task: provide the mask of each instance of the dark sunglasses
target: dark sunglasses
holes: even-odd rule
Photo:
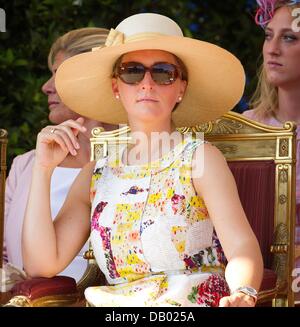
[[[118,68],[115,76],[120,78],[124,83],[132,85],[140,83],[144,78],[146,72],[149,71],[154,82],[159,85],[169,85],[175,82],[177,78],[180,74],[178,67],[172,64],[165,62],[160,62],[153,64],[150,68],[146,67],[142,64],[137,62],[127,62],[121,64]]]

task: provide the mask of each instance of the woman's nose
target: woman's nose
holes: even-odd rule
[[[273,55],[277,56],[280,55],[281,51],[279,41],[275,38],[271,39],[273,40],[268,41],[267,46],[267,52],[269,55]]]
[[[44,83],[42,87],[42,90],[44,94],[48,95],[52,94],[56,92],[54,80],[54,76],[52,76],[49,80]]]
[[[145,75],[143,79],[140,83],[143,89],[144,87],[144,89],[148,88],[152,89],[154,84],[155,84],[149,71],[146,71]]]

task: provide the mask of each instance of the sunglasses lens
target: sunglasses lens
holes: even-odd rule
[[[164,85],[168,85],[174,83],[178,75],[177,69],[174,65],[166,63],[158,63],[152,66],[151,74],[153,79],[157,84]]]
[[[145,72],[149,70],[151,74],[152,78],[154,82],[160,85],[168,85],[174,83],[178,75],[178,71],[175,65],[163,62],[155,64],[149,68],[144,67],[141,63],[133,62],[127,62],[129,63],[124,63],[119,67],[118,71],[118,75],[123,82],[129,84],[137,84],[141,82],[145,76]]]
[[[144,77],[145,73],[145,69],[143,65],[136,63],[125,63],[120,66],[118,74],[122,81],[128,84],[136,84],[140,82],[141,82]]]

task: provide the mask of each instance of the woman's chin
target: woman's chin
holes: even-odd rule
[[[69,109],[57,107],[50,109],[50,111],[48,117],[49,121],[54,124],[60,124],[69,119],[73,119],[74,120],[78,118],[79,116]]]
[[[156,107],[151,105],[150,106],[146,105],[148,106],[139,106],[135,112],[135,117],[144,120],[150,120],[159,118],[160,114],[161,116],[161,111],[160,109]]]
[[[275,87],[279,87],[283,85],[285,81],[281,78],[278,76],[268,76],[268,81],[271,85]]]

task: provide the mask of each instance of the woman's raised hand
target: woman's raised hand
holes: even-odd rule
[[[37,137],[36,154],[36,164],[42,167],[46,168],[53,169],[59,165],[66,157],[69,153],[75,157],[80,146],[77,139],[79,132],[86,132],[87,128],[83,126],[84,121],[84,117],[80,117],[76,120],[68,120],[64,122],[59,125],[53,126],[48,126],[44,128],[40,132]]]

